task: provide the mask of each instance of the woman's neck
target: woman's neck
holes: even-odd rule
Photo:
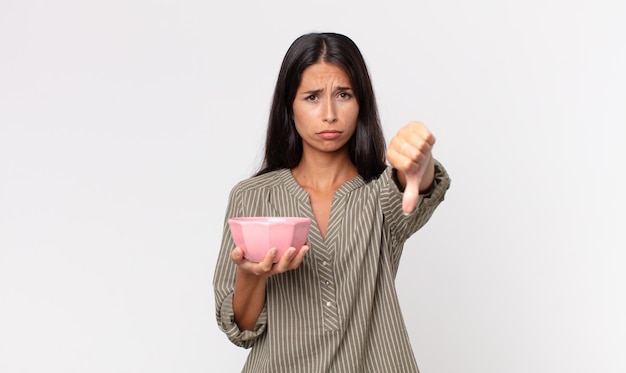
[[[305,189],[311,189],[319,191],[335,191],[346,182],[352,179],[358,175],[357,169],[347,155],[339,157],[328,157],[327,155],[320,157],[311,156],[307,157],[303,156],[299,164],[291,170],[292,173],[297,182]]]

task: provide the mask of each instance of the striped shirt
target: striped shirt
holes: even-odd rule
[[[299,373],[318,372],[359,372],[386,373],[419,372],[403,319],[395,287],[395,279],[405,241],[429,220],[450,186],[450,178],[441,164],[436,162],[434,187],[428,195],[421,195],[414,213],[404,216],[401,206],[402,196],[389,167],[376,179],[367,183],[359,176],[345,183],[334,194],[326,237],[322,237],[315,221],[307,192],[300,187],[288,169],[274,171],[239,182],[231,191],[227,208],[221,247],[213,279],[218,326],[234,344],[251,349],[242,372]],[[238,216],[299,216],[312,218],[308,239],[311,247],[298,269],[269,277],[267,281],[265,306],[253,331],[241,331],[235,322],[232,303],[236,268],[229,256],[234,246],[226,220]]]

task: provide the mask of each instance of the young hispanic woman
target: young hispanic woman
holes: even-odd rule
[[[251,349],[242,372],[376,372],[419,372],[402,315],[394,283],[405,241],[429,220],[450,186],[450,179],[444,167],[431,156],[435,138],[423,123],[412,121],[402,127],[386,146],[370,77],[361,52],[349,37],[335,33],[310,33],[298,37],[289,48],[283,60],[276,85],[268,123],[264,160],[258,173],[238,183],[231,191],[226,212],[222,241],[213,279],[218,326],[234,344]],[[291,247],[277,263],[273,263],[274,250],[270,250],[265,259],[257,263],[245,259],[241,248],[235,247],[227,222],[229,218],[243,216],[284,216],[312,218],[307,244],[298,250]]]

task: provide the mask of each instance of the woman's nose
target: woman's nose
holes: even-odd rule
[[[338,120],[337,119],[335,104],[332,98],[328,98],[325,100],[324,107],[324,114],[323,112],[324,121],[329,123],[333,123]]]

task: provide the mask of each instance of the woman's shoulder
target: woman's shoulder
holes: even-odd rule
[[[260,175],[256,175],[240,181],[233,187],[233,192],[244,192],[250,190],[257,190],[261,188],[270,188],[275,187],[282,184],[286,173],[291,172],[287,169],[278,169],[280,170],[271,171]]]
[[[368,182],[367,181],[367,185],[370,185],[380,187],[381,184],[384,185],[388,183],[392,178],[392,171],[393,169],[389,166],[387,165],[378,175]]]

